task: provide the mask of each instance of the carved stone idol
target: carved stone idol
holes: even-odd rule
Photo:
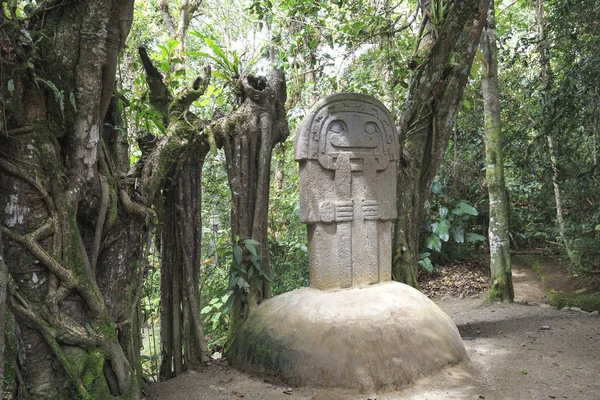
[[[295,159],[299,162],[300,204],[300,219],[308,225],[308,243],[311,287],[323,290],[367,285],[391,280],[391,232],[392,222],[396,217],[396,179],[397,135],[390,113],[381,102],[370,96],[350,93],[342,93],[329,96],[317,103],[303,120],[297,135],[295,145]]]

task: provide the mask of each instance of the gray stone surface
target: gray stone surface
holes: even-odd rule
[[[300,205],[301,221],[308,225],[308,244],[311,287],[324,290],[362,286],[391,280],[391,232],[392,222],[396,217],[396,180],[397,134],[390,114],[383,104],[371,96],[349,93],[342,93],[329,96],[318,102],[304,119],[296,136],[295,157],[299,163]]]
[[[428,298],[412,287],[396,282],[388,282],[361,288],[354,288],[334,292],[305,288],[282,294],[264,302],[252,313],[239,332],[241,340],[233,343],[231,355],[234,363],[247,371],[276,377],[289,385],[353,388],[365,393],[409,385],[417,379],[433,374],[445,367],[468,360],[465,347],[452,320]]]

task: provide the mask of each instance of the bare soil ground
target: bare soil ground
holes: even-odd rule
[[[181,400],[258,399],[301,399],[324,400],[376,399],[381,400],[404,399],[496,399],[500,400],[551,399],[600,399],[600,316],[584,312],[557,309],[546,304],[546,297],[535,272],[522,265],[514,264],[515,295],[519,303],[484,305],[485,292],[473,295],[462,295],[463,299],[447,295],[435,301],[456,323],[466,344],[471,361],[470,365],[446,369],[437,375],[417,382],[414,386],[387,393],[363,394],[336,389],[289,388],[285,385],[266,381],[239,372],[228,366],[224,360],[197,372],[190,372],[172,380],[150,386],[147,392],[147,399]]]

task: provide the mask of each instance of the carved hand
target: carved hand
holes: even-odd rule
[[[350,221],[353,219],[353,203],[352,199],[347,201],[337,201],[335,204],[335,221],[339,222]]]
[[[362,202],[362,209],[365,221],[366,220],[375,220],[379,218],[379,206],[377,201],[375,200],[367,200],[363,199]]]

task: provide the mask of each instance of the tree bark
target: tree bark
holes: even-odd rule
[[[171,94],[160,73],[151,62],[145,50],[140,47],[140,55],[145,69],[150,90],[150,100],[154,108],[161,113],[167,124],[166,135],[157,142],[156,147],[149,155],[141,174],[146,200],[155,207],[162,222],[159,233],[161,248],[161,361],[160,375],[163,380],[177,376],[190,367],[196,367],[208,360],[206,343],[200,317],[198,285],[201,260],[201,173],[205,157],[210,149],[209,140],[204,129],[204,123],[188,111],[189,106],[205,92],[210,80],[210,68],[206,67],[202,76],[195,79],[192,85],[175,97]]]
[[[2,236],[0,233],[0,394],[4,395],[4,373],[5,351],[5,340],[6,318],[6,310],[7,306],[6,302],[6,298],[9,276],[8,269],[4,260],[3,253]]]
[[[144,247],[150,211],[136,200],[135,184],[125,176],[129,155],[122,145],[123,135],[108,126],[119,126],[118,115],[112,96],[118,55],[132,24],[133,0],[117,0],[53,4],[41,1],[28,20],[2,20],[2,26],[15,25],[0,33],[5,44],[0,51],[1,69],[10,73],[0,75],[3,131],[0,138],[0,220],[5,259],[10,275],[7,302],[16,319],[20,334],[18,355],[27,392],[34,398],[70,398],[75,395],[85,399],[108,398],[115,396],[140,397],[139,338],[138,308],[144,265]],[[24,46],[23,28],[42,33],[38,42]],[[7,89],[9,79],[13,90]]]
[[[240,77],[239,84],[243,100],[241,106],[229,116],[215,122],[210,128],[214,136],[222,139],[226,162],[226,168],[232,196],[231,215],[232,233],[233,243],[240,239],[251,239],[258,243],[257,253],[261,268],[266,274],[270,273],[267,240],[269,188],[272,150],[276,144],[285,140],[289,135],[285,109],[286,93],[285,77],[281,72],[274,70],[266,77],[255,77],[245,74]],[[242,277],[250,286],[245,289],[235,285],[230,322],[230,338],[234,338],[236,329],[262,299],[270,297],[270,286],[268,281],[249,271],[255,266],[245,258],[242,266],[243,272]]]
[[[482,32],[481,45],[483,60],[481,68],[484,117],[484,126],[486,161],[486,176],[489,198],[489,234],[491,285],[488,299],[495,301],[505,301],[512,302],[514,297],[511,265],[508,205],[504,175],[500,97],[498,81],[498,65],[495,22],[495,15],[494,0],[491,0],[488,15],[487,23]]]
[[[428,1],[423,3],[425,32],[418,41],[418,48],[411,63],[416,70],[413,76],[407,98],[403,105],[399,129],[400,143],[399,165],[397,180],[397,200],[398,216],[394,228],[393,251],[393,273],[394,279],[417,287],[417,262],[419,251],[419,233],[425,210],[425,203],[429,197],[432,184],[455,124],[458,107],[467,81],[489,6],[489,0],[470,0],[452,3],[440,26],[433,27],[430,21],[431,9]]]

